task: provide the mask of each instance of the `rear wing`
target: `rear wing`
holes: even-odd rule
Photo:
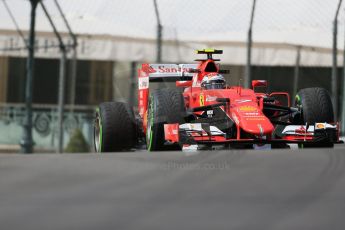
[[[142,77],[148,77],[148,81],[151,82],[170,82],[181,81],[192,80],[193,74],[197,72],[197,70],[198,64],[142,64],[142,68],[140,69],[139,70],[139,79]]]

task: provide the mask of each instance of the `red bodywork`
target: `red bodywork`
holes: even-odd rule
[[[207,59],[199,61],[198,64],[183,64],[179,65],[169,64],[143,64],[138,73],[139,77],[138,88],[139,86],[138,101],[139,114],[142,120],[142,130],[146,133],[149,89],[149,82],[155,78],[168,79],[170,78],[176,80],[176,86],[184,88],[183,95],[185,102],[186,109],[190,110],[219,103],[219,98],[230,100],[227,106],[219,106],[235,124],[236,130],[236,135],[232,137],[228,137],[224,135],[203,135],[192,133],[191,134],[196,142],[207,143],[245,142],[260,143],[269,143],[273,141],[293,142],[308,141],[313,139],[313,134],[305,130],[302,132],[298,133],[299,129],[303,129],[303,126],[297,129],[295,135],[286,135],[278,139],[272,135],[276,126],[264,113],[264,98],[278,97],[285,97],[284,107],[290,107],[290,95],[286,92],[260,93],[253,91],[258,87],[267,87],[267,82],[263,80],[254,80],[252,83],[252,89],[247,89],[240,86],[229,86],[225,89],[204,90],[200,87],[201,81],[206,74],[216,72],[220,72],[219,67],[211,57]],[[170,142],[178,142],[179,139],[178,124],[165,124],[165,139]],[[281,101],[275,100],[268,103],[278,106],[283,104]],[[204,111],[196,111],[194,115],[200,115]],[[182,79],[188,75],[191,79]]]

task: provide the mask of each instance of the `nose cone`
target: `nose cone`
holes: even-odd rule
[[[245,118],[241,119],[240,126],[244,131],[251,134],[260,136],[267,135],[271,134],[273,132],[274,128],[274,127],[270,121],[266,117],[263,116],[259,117]]]
[[[233,110],[232,115],[235,121],[240,127],[242,129],[246,132],[258,136],[269,135],[273,132],[274,128],[274,127],[268,118],[259,110],[255,104],[253,105],[243,105],[238,107]]]

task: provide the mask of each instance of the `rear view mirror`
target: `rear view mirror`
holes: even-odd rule
[[[188,87],[192,86],[192,81],[176,81],[176,87]]]
[[[268,85],[266,80],[252,80],[252,87],[253,91],[256,87],[267,87],[267,85]]]

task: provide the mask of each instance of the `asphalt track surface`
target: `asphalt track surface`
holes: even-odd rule
[[[35,154],[31,155],[7,154],[0,154],[0,230],[83,229],[175,229],[266,229],[301,229],[306,230],[345,229],[345,149],[343,144],[334,149],[251,151],[236,150],[231,151],[175,152],[154,153],[140,152],[100,154]]]

